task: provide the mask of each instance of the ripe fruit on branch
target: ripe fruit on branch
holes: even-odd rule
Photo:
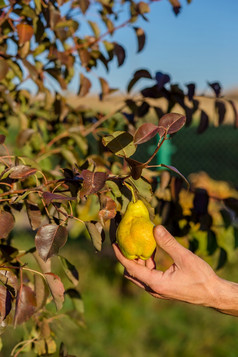
[[[129,259],[135,259],[139,258],[145,260],[149,258],[153,253],[156,247],[156,243],[154,238],[153,231],[154,224],[152,223],[150,219],[148,210],[144,203],[140,200],[129,203],[125,213],[118,227],[116,234],[116,238],[118,245],[122,252],[125,257]]]

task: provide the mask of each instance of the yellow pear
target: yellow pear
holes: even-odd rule
[[[118,245],[122,252],[125,257],[129,259],[135,259],[139,258],[145,260],[149,258],[152,254],[156,247],[156,243],[154,238],[153,231],[154,224],[152,223],[150,219],[148,210],[144,203],[140,200],[135,201],[137,202],[130,202],[127,207],[126,211],[119,225],[116,233],[116,237]]]

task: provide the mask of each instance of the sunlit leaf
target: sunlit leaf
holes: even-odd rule
[[[90,90],[91,86],[91,84],[90,80],[81,73],[80,74],[80,86],[78,95],[81,97],[82,97],[86,95],[87,95]]]
[[[36,301],[36,309],[39,310],[43,308],[45,306],[48,296],[49,295],[47,286],[45,281],[43,277],[37,274],[35,274],[34,277],[34,290]]]
[[[100,222],[90,221],[92,222],[85,222],[86,227],[91,238],[96,251],[101,251],[102,245],[103,242],[105,237],[104,238],[104,234],[105,236],[103,228]]]
[[[19,43],[22,44],[26,43],[24,42],[30,41],[34,33],[34,31],[33,27],[28,24],[23,24],[21,23],[16,26],[16,27],[19,39]]]
[[[110,135],[106,136],[103,137],[102,141],[104,146],[105,146],[116,155],[119,156],[124,157],[128,157],[132,156],[135,152],[136,150],[136,146],[133,141],[133,136],[127,132],[123,131],[116,131]]]

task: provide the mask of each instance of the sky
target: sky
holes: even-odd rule
[[[148,69],[153,77],[157,71],[169,74],[173,84],[177,83],[184,89],[185,84],[195,81],[197,88],[197,93],[208,94],[210,89],[206,82],[221,82],[223,93],[238,87],[238,0],[193,0],[188,5],[186,0],[180,0],[183,8],[177,17],[173,12],[172,7],[168,0],[159,0],[151,3],[151,12],[146,15],[149,21],[140,20],[135,26],[142,27],[146,35],[146,44],[142,52],[137,53],[137,42],[134,30],[127,27],[118,30],[110,40],[115,41],[124,46],[126,51],[126,59],[123,65],[118,69],[116,58],[110,64],[108,74],[101,63],[91,74],[87,74],[93,84],[92,90],[95,94],[100,92],[98,77],[104,77],[108,81],[111,88],[118,88],[120,93],[126,93],[127,84],[136,70],[141,69]],[[89,35],[93,34],[83,17],[78,19],[80,23],[79,31]],[[76,73],[68,91],[77,93],[79,82],[79,73]],[[151,81],[141,80],[135,86],[134,91],[138,91],[147,85],[152,85]],[[90,10],[89,19],[97,22],[98,16],[96,10]],[[34,92],[34,85],[30,80],[23,84]],[[127,18],[126,13],[122,13],[119,24]],[[62,6],[63,12],[67,12],[68,3]],[[50,89],[52,83],[48,82]]]
[[[127,59],[121,67],[117,68],[116,61],[111,65],[109,75],[100,65],[97,71],[97,75],[101,75],[107,78],[111,87],[120,89],[124,93],[133,72],[138,69],[147,68],[153,76],[157,71],[170,74],[173,83],[183,85],[190,82],[195,82],[199,90],[204,94],[208,89],[207,82],[220,82],[225,92],[238,87],[238,0],[193,0],[189,5],[185,0],[181,0],[182,9],[179,15],[175,16],[168,0],[161,0],[151,4],[151,12],[147,15],[149,22],[142,21],[138,24],[145,30],[147,40],[143,51],[137,55],[137,45],[134,31],[126,28],[118,30],[114,39],[126,47]],[[140,82],[134,89],[140,90]]]

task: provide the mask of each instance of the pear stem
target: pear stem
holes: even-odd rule
[[[133,203],[137,202],[136,201],[135,193],[133,187],[129,184],[125,182],[124,183],[129,190],[131,191],[132,195]]]

